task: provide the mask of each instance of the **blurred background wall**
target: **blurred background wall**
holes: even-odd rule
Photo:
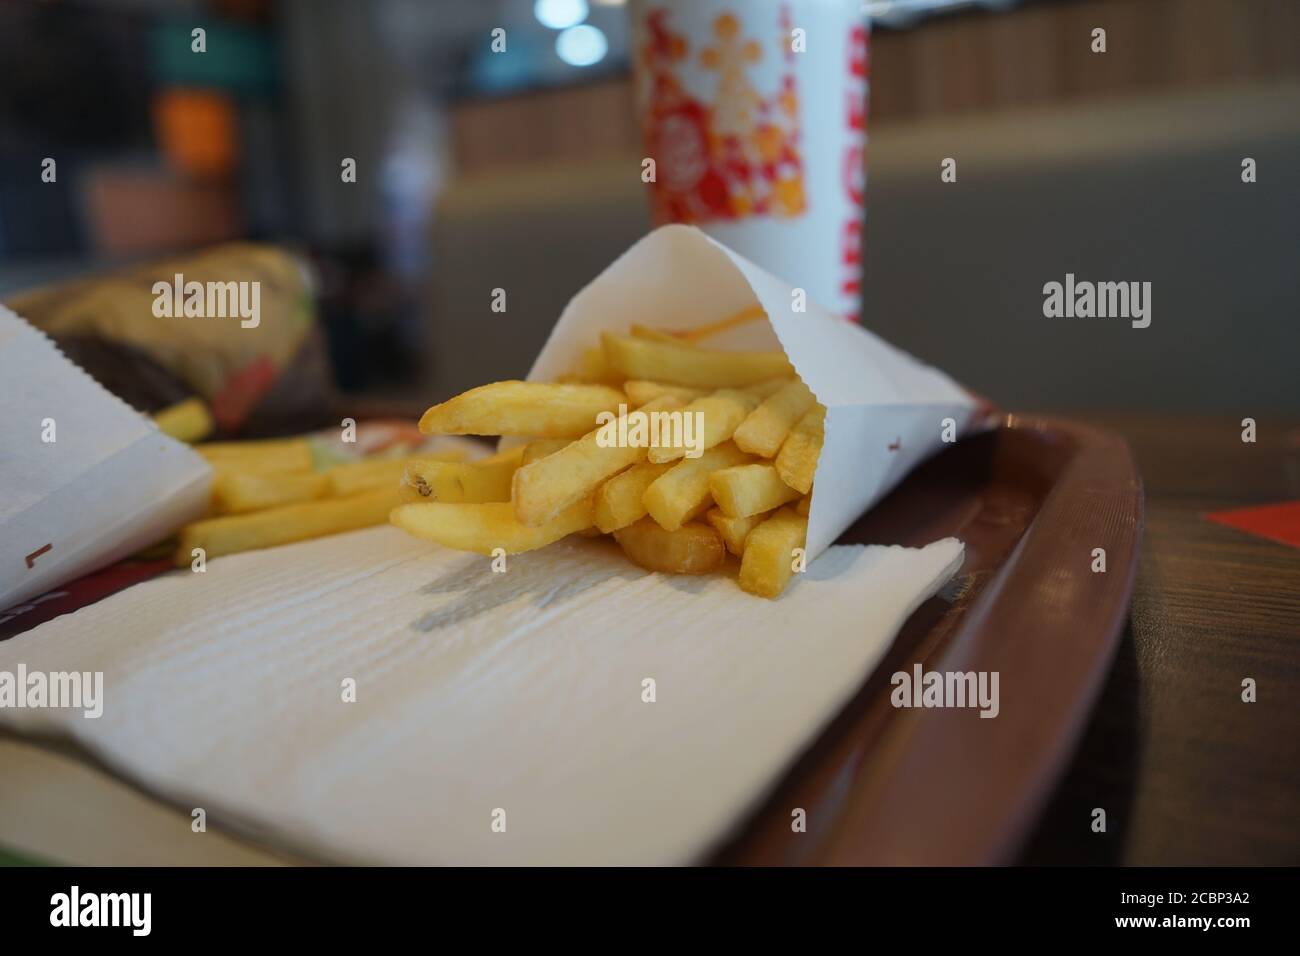
[[[0,7],[0,296],[53,279],[244,236],[286,244],[313,261],[334,375],[345,391],[431,401],[487,379],[522,375],[567,298],[648,228],[622,5],[570,0],[6,0]],[[865,324],[1013,408],[1133,407],[1240,415],[1300,411],[1296,369],[1300,346],[1300,5],[1292,0],[1046,0],[873,4],[866,274]],[[1044,319],[1041,287],[1070,271],[1082,279],[1151,281],[1152,327],[1137,331],[1121,321]],[[490,54],[490,30],[507,29],[509,56]],[[58,157],[58,185],[40,182],[43,158]],[[958,182],[940,183],[939,162],[956,158]],[[509,291],[508,313],[490,311],[492,288]],[[204,27],[208,52],[190,56],[192,29]],[[1089,51],[1092,28],[1107,29],[1107,53]],[[1241,182],[1242,158],[1257,160],[1258,183]],[[357,182],[340,181],[342,159],[356,160]],[[566,45],[565,33],[582,28],[584,46]]]

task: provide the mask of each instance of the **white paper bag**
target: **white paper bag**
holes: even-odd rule
[[[43,333],[0,305],[0,391],[5,405],[0,421],[0,610],[128,555],[163,538],[180,525],[203,514],[208,500],[212,470],[197,453],[169,437],[67,359]]]
[[[630,324],[679,329],[710,323],[758,304],[770,321],[748,323],[710,340],[709,345],[751,349],[782,348],[801,377],[827,409],[824,445],[815,479],[807,542],[808,557],[814,558],[919,463],[944,446],[945,421],[951,419],[951,434],[958,439],[981,425],[982,407],[978,399],[943,373],[898,350],[860,326],[829,315],[784,283],[693,227],[672,224],[656,230],[638,242],[574,297],[566,308],[529,373],[529,380],[552,380],[573,368],[581,350],[598,342],[600,331],[626,332]]]

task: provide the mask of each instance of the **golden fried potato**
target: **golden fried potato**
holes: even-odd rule
[[[314,467],[310,447],[305,439],[288,439],[202,443],[194,446],[194,450],[204,457],[215,469],[264,474],[268,473],[299,472],[311,471]]]
[[[762,462],[729,467],[714,472],[710,477],[710,493],[720,509],[730,517],[739,518],[770,511],[800,497],[800,493],[783,482],[772,464]]]
[[[779,391],[791,382],[795,380],[788,376],[768,379],[753,385],[746,386],[743,390],[756,398],[758,402],[762,402]]]
[[[775,467],[782,481],[804,494],[810,493],[824,438],[825,406],[817,405],[803,416],[791,431],[782,446],[775,461]]]
[[[682,344],[653,341],[604,332],[602,340],[609,363],[627,378],[659,381],[670,384],[707,388],[738,388],[794,374],[792,367],[782,351],[713,351]]]
[[[691,402],[682,409],[683,420],[688,416],[693,416],[688,424],[693,430],[695,421],[702,423],[702,434],[693,435],[696,445],[688,448],[684,443],[676,445],[658,445],[650,448],[647,459],[654,464],[677,460],[698,449],[708,450],[731,438],[735,429],[757,405],[757,399],[745,391],[730,389],[723,389]]]
[[[563,448],[570,443],[570,439],[559,438],[557,439],[538,439],[525,444],[523,452],[521,466],[543,458]]]
[[[712,503],[709,486],[710,475],[719,469],[750,462],[752,458],[729,441],[704,452],[699,458],[682,460],[648,486],[643,496],[643,501],[650,516],[665,530],[675,530],[691,519],[704,513]]]
[[[521,446],[484,460],[469,462],[449,462],[415,458],[407,464],[400,485],[401,500],[407,502],[477,503],[510,501],[513,475],[520,465],[525,448]]]
[[[215,423],[208,405],[201,399],[191,398],[170,406],[154,414],[153,418],[156,425],[162,432],[182,442],[192,443],[201,441],[213,432]]]
[[[508,381],[475,388],[427,411],[419,424],[425,433],[502,435],[524,440],[513,451],[472,463],[412,462],[398,488],[403,505],[392,512],[392,523],[411,533],[454,548],[491,555],[497,548],[511,553],[541,547],[567,535],[594,537],[611,534],[629,559],[648,570],[699,575],[723,567],[729,553],[741,557],[741,587],[755,594],[775,598],[794,574],[795,550],[805,543],[812,485],[824,437],[826,413],[781,350],[725,351],[704,347],[700,341],[766,317],[761,307],[751,306],[716,322],[686,330],[633,324],[627,334],[602,333],[600,347],[582,352],[576,370],[552,384]]]
[[[697,343],[705,339],[745,324],[766,318],[766,314],[761,306],[755,305],[743,309],[723,319],[714,322],[696,326],[680,332],[680,337],[687,342]]]
[[[765,400],[737,427],[733,437],[737,445],[745,451],[771,459],[775,457],[792,429],[813,406],[816,401],[812,393],[804,383],[796,379],[790,381]]]
[[[509,555],[541,548],[571,534],[581,532],[593,525],[593,505],[589,498],[569,506],[546,523],[530,527],[520,524],[514,514],[513,506],[507,501],[488,503],[428,503],[404,504],[392,511],[391,523],[409,533],[454,549],[489,555],[499,548]]]
[[[602,533],[610,533],[637,521],[646,515],[647,511],[642,499],[648,486],[673,467],[673,463],[655,464],[644,462],[635,465],[607,480],[597,490],[595,498],[595,525]]]
[[[519,436],[545,438],[578,438],[593,429],[601,412],[616,412],[627,397],[617,389],[599,384],[566,384],[514,381],[504,381],[474,388],[427,410],[419,421],[420,430],[426,434],[481,435]]]
[[[729,517],[720,508],[714,507],[709,509],[705,516],[706,520],[721,536],[728,550],[733,554],[739,556],[743,554],[744,545],[748,535],[756,526],[764,521],[769,515],[765,513],[738,518]]]
[[[514,476],[511,497],[518,520],[527,527],[542,525],[575,502],[590,497],[602,482],[626,468],[646,460],[647,447],[604,445],[604,428],[597,428],[557,452],[518,469]],[[679,407],[679,403],[670,396],[662,396],[631,415],[641,412],[669,411]],[[617,428],[618,419],[609,427]]]
[[[793,575],[796,558],[794,550],[804,548],[807,530],[807,519],[798,515],[794,508],[783,507],[751,531],[745,541],[739,577],[740,588],[750,593],[769,598],[779,597]]]
[[[233,553],[275,546],[385,523],[391,510],[399,503],[396,488],[374,490],[342,498],[330,498],[266,509],[252,513],[211,518],[192,523],[182,528],[175,558],[177,566],[190,565],[193,548],[203,548],[207,558]]]
[[[343,463],[332,467],[324,473],[330,494],[337,496],[350,494],[376,487],[388,486],[395,487],[400,482],[407,464],[407,458],[375,458]]]
[[[223,470],[216,473],[212,486],[214,511],[219,514],[241,514],[324,497],[330,493],[330,484],[325,474],[313,472],[249,473]]]
[[[632,324],[629,330],[630,336],[655,341],[666,342],[678,344],[688,344],[685,340],[672,332],[640,324]]]
[[[581,383],[602,384],[618,387],[624,378],[610,366],[605,356],[604,350],[600,345],[582,349],[576,368],[572,372],[559,376],[558,381],[562,383]]]
[[[664,395],[671,395],[684,405],[708,394],[706,390],[643,380],[628,380],[623,384],[630,405],[638,407]]]
[[[614,532],[614,537],[626,555],[639,566],[653,571],[677,574],[704,574],[718,569],[725,559],[726,549],[718,532],[706,525],[698,523],[688,523],[673,531],[666,531],[648,517]]]

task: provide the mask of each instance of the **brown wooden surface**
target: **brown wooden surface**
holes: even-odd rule
[[[1240,419],[1213,420],[1118,414],[1092,414],[1084,419],[1122,434],[1132,447],[1146,486],[1146,528],[1129,625],[1078,753],[1021,857],[1025,862],[1053,864],[1087,863],[1251,865],[1300,863],[1300,550],[1204,521],[1206,511],[1300,499],[1300,424],[1257,414],[1258,442],[1242,443]],[[1108,833],[1094,835],[1088,826],[1092,807],[1107,808]],[[1255,678],[1259,697],[1254,705],[1241,702],[1241,680]]]

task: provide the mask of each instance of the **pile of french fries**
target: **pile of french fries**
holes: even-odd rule
[[[392,512],[391,522],[409,533],[452,548],[489,555],[527,552],[572,535],[611,535],[629,559],[647,569],[664,573],[701,574],[723,570],[729,553],[740,558],[738,583],[748,593],[777,598],[800,566],[813,481],[823,440],[825,411],[780,351],[720,351],[701,344],[710,334],[763,315],[753,310],[701,329],[676,333],[634,326],[627,335],[606,333],[599,347],[584,352],[578,370],[556,383],[505,381],[477,387],[427,410],[419,424],[425,434],[506,436],[527,441],[478,462],[411,461],[399,489],[405,503]],[[702,450],[668,446],[612,446],[600,440],[600,423],[620,414],[681,411],[702,423]]]
[[[400,503],[398,488],[410,459],[375,456],[316,470],[309,443],[304,437],[278,440],[206,443],[193,446],[214,468],[211,516],[182,527],[174,561],[179,566],[191,565],[197,549],[202,549],[205,558],[284,544],[386,523],[392,509]],[[450,450],[435,457],[448,462],[465,458],[463,451]]]

